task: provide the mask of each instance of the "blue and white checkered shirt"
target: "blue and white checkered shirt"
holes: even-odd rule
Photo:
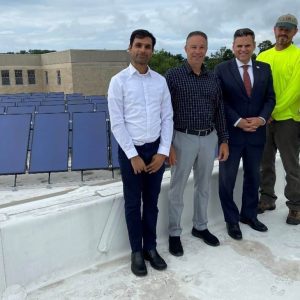
[[[187,61],[185,61],[181,66],[170,69],[166,74],[166,78],[171,95],[172,102],[174,113],[174,128],[177,129],[204,130],[213,127],[216,129],[220,143],[227,141],[229,137],[227,130],[221,88],[218,79],[214,73],[209,71],[202,65],[201,73],[199,76],[194,73]]]

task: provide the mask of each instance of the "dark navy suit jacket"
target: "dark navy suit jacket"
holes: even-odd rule
[[[220,81],[222,89],[226,116],[229,134],[229,144],[236,145],[241,145],[246,143],[254,145],[263,145],[265,143],[266,135],[266,126],[261,126],[254,132],[246,132],[234,125],[239,118],[256,117],[262,117],[267,121],[271,114],[275,105],[275,93],[274,93],[272,76],[270,66],[264,62],[252,61],[253,65],[253,70],[254,82],[252,90],[251,97],[248,96],[243,82],[235,59],[224,62],[216,66],[215,71]]]

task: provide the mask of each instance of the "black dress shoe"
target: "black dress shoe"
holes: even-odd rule
[[[201,239],[207,244],[211,246],[219,246],[220,244],[220,243],[217,237],[212,234],[207,230],[209,229],[202,230],[198,230],[194,228],[192,230],[192,235]]]
[[[236,240],[241,240],[242,238],[242,233],[241,231],[238,223],[226,223],[227,231],[229,236]]]
[[[240,218],[240,222],[241,222],[245,224],[248,224],[251,228],[257,231],[264,232],[268,230],[267,226],[266,226],[257,219],[258,218],[249,219],[242,217]]]
[[[149,261],[151,266],[155,269],[158,270],[163,270],[167,268],[167,264],[166,263],[163,259],[158,253],[156,249],[153,249],[149,250],[145,250],[143,251],[144,257],[144,259]]]
[[[143,276],[147,275],[147,270],[142,252],[140,251],[136,252],[133,252],[131,255],[131,269],[133,273],[137,276]]]
[[[172,255],[177,256],[182,256],[184,252],[183,249],[180,238],[180,236],[169,236],[169,251]]]

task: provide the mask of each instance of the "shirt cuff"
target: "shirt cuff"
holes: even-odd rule
[[[164,146],[162,146],[160,145],[158,149],[157,153],[160,154],[164,155],[168,157],[170,152],[170,146],[169,148]]]
[[[258,118],[259,118],[264,122],[263,125],[267,124],[266,123],[266,121],[263,117],[259,116]]]
[[[134,157],[139,155],[135,148],[131,149],[125,152],[126,151],[124,151],[128,159],[130,159]]]
[[[234,123],[234,127],[237,127],[238,124],[242,118],[240,118]]]

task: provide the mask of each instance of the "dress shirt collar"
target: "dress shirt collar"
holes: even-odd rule
[[[241,61],[236,58],[235,59],[237,64],[239,68],[245,66],[243,65],[247,65],[251,67],[252,67],[252,59],[250,59],[248,63],[245,64],[241,62]]]
[[[130,62],[129,68],[129,72],[131,76],[135,74],[142,76],[151,76],[151,73],[152,71],[148,65],[148,69],[146,73],[144,74],[139,73],[139,72]]]

